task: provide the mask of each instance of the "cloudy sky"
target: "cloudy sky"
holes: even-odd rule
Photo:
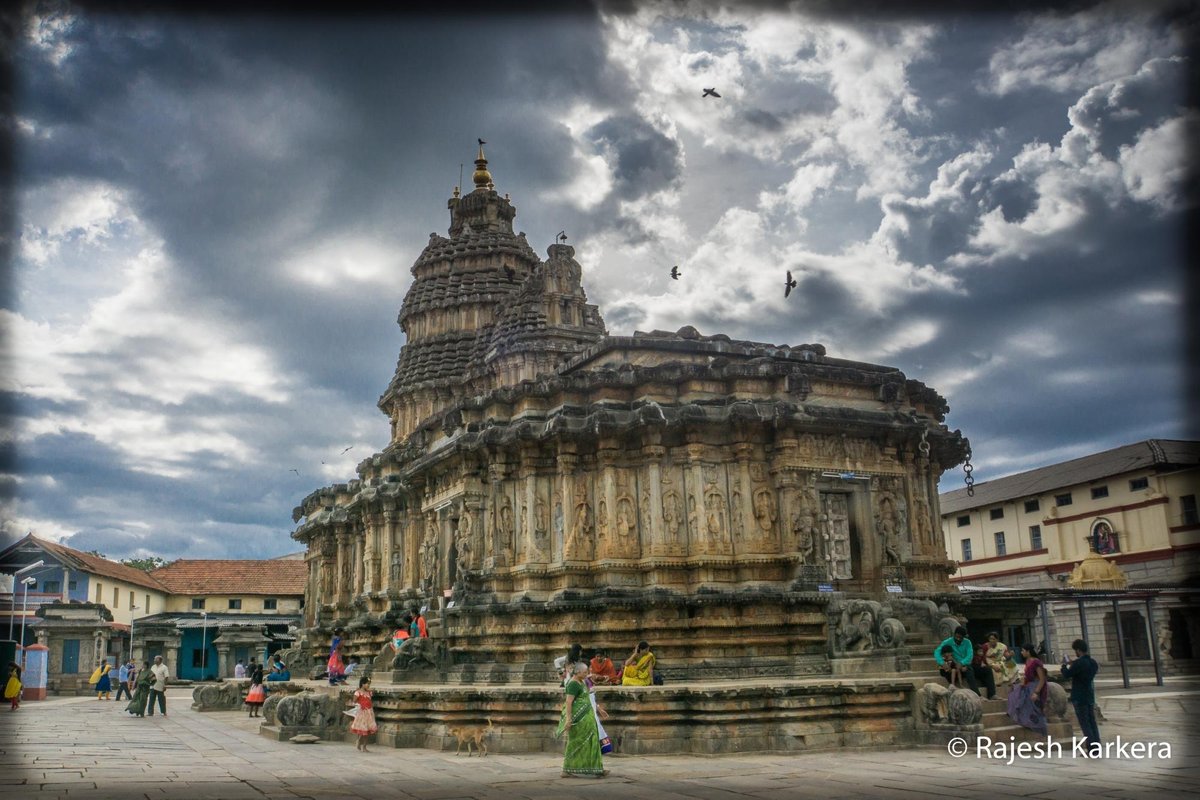
[[[803,4],[794,10],[642,3],[553,14],[317,18],[119,15],[97,7],[47,3],[21,18],[14,58],[16,201],[10,281],[0,314],[8,345],[1,374],[17,461],[3,486],[5,540],[30,532],[112,556],[265,557],[293,551],[291,509],[313,488],[353,477],[357,462],[387,445],[388,425],[375,404],[390,379],[404,336],[394,320],[429,232],[447,232],[446,200],[484,137],[497,189],[511,194],[522,229],[540,254],[564,228],[585,270],[585,285],[613,333],[682,327],[776,343],[823,342],[832,355],[898,366],[949,398],[949,424],[971,438],[980,481],[1150,437],[1197,437],[1185,406],[1185,133],[1198,114],[1187,106],[1188,45],[1199,23],[1185,5],[1104,4],[1045,13],[828,17]],[[801,282],[787,301],[780,290],[786,268]],[[962,486],[958,470],[943,478],[943,490]]]

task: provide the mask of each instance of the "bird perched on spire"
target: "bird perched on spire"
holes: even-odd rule
[[[488,143],[483,139],[479,138],[480,139],[477,139],[479,146],[482,146]]]
[[[715,98],[719,98],[722,96],[715,90],[715,86],[714,88],[704,88],[702,98],[711,96]]]
[[[798,282],[794,280],[790,271],[786,271],[785,290],[785,300],[790,294],[791,290],[797,286]]]
[[[670,277],[675,280],[679,279],[680,273],[677,265],[672,267],[670,274]]]
[[[561,243],[567,241],[567,236],[564,230],[559,232],[556,236],[556,241]]]

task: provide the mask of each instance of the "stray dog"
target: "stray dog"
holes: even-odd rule
[[[462,747],[466,744],[468,758],[472,753],[472,746],[484,757],[489,753],[484,739],[490,734],[493,725],[492,720],[488,717],[486,726],[473,726],[447,727],[447,732],[457,740],[456,756],[461,754]]]

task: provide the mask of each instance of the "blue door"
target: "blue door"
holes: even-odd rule
[[[78,672],[78,665],[80,644],[80,640],[68,639],[63,641],[62,667],[61,672],[64,674],[73,674]]]

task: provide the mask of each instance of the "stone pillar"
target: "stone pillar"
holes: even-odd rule
[[[364,526],[362,562],[363,573],[361,591],[362,595],[370,595],[380,590],[380,565],[379,561],[380,551],[380,540],[382,524],[382,516],[376,508],[370,512],[363,515]]]
[[[517,477],[519,481],[519,505],[515,512],[517,523],[516,537],[518,544],[514,543],[514,564],[530,563],[531,558],[535,558],[536,548],[535,538],[537,492],[536,481],[536,451],[532,448],[522,448]]]
[[[381,584],[377,589],[391,593],[399,590],[400,576],[399,571],[393,568],[393,554],[402,553],[402,547],[397,547],[397,523],[398,515],[394,505],[389,503],[384,506],[383,512],[382,549],[380,557]]]
[[[484,521],[487,541],[485,548],[484,567],[488,570],[509,566],[506,550],[505,535],[501,518],[504,494],[504,482],[507,477],[509,468],[502,453],[493,453],[494,459],[488,464],[489,496],[487,513]]]
[[[575,507],[577,504],[575,482],[575,471],[580,461],[572,445],[571,449],[564,449],[561,444],[557,458],[557,472],[556,481],[562,500],[562,525],[563,529],[561,543],[556,536],[552,544],[551,562],[560,564],[565,560],[567,543],[571,540],[571,532],[575,530],[577,512]]]
[[[736,532],[739,528],[744,532],[744,539],[739,541],[736,535],[731,535],[734,555],[740,555],[747,552],[759,553],[769,550],[764,546],[775,533],[774,529],[765,532],[761,527],[755,513],[755,495],[757,488],[751,478],[750,465],[754,451],[753,443],[738,443],[733,446],[736,463],[734,467],[741,490],[741,509],[734,509],[731,495],[730,508],[732,530]],[[778,524],[779,510],[777,506],[775,510]],[[736,521],[732,518],[735,514],[739,517]]]
[[[597,454],[597,463],[600,473],[600,478],[596,494],[596,551],[595,556],[597,560],[612,557],[616,538],[616,491],[615,466],[620,454],[617,443],[610,441],[601,441]]]
[[[649,498],[648,512],[641,521],[643,553],[653,555],[664,555],[668,551],[662,513],[663,508],[662,497],[662,465],[667,449],[658,443],[660,437],[655,435],[652,441],[643,446],[642,451],[647,475]]]
[[[689,556],[707,554],[713,549],[707,530],[704,500],[704,483],[702,459],[703,445],[695,443],[685,445],[684,475],[685,509],[689,533]]]
[[[337,569],[335,580],[334,605],[343,605],[349,603],[353,574],[352,569],[353,545],[350,532],[343,526],[339,526],[335,533],[337,545],[336,557]]]
[[[217,651],[216,676],[218,679],[233,676],[232,650],[229,644],[213,640],[213,645]]]

